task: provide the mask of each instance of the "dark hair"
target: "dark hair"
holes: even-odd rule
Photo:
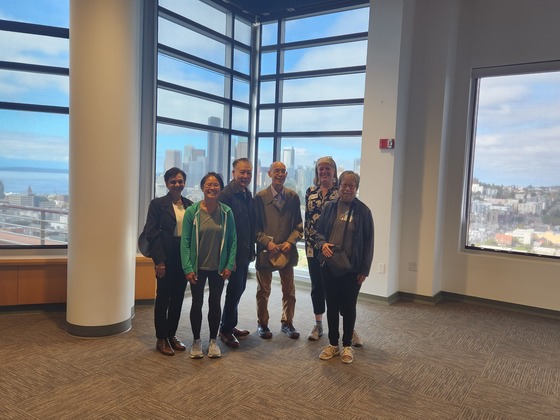
[[[332,157],[330,156],[325,156],[320,158],[316,161],[315,168],[315,175],[313,181],[313,182],[315,186],[319,186],[320,184],[319,178],[318,169],[319,164],[324,163],[326,163],[330,165],[334,170],[333,183],[335,187],[338,187],[337,171],[337,167],[336,163]]]
[[[241,157],[233,161],[232,166],[233,169],[235,169],[238,163],[243,162],[247,163],[252,165],[249,159],[245,157]]]
[[[359,187],[360,179],[359,173],[358,175],[356,172],[349,170],[342,172],[340,176],[339,177],[339,186],[342,182],[343,178],[347,176],[351,176],[355,178],[356,184],[356,189],[360,188]]]
[[[181,169],[176,167],[172,167],[166,171],[164,175],[164,180],[166,184],[169,180],[169,179],[179,174],[183,175],[183,180],[186,181],[186,173],[182,170]]]
[[[204,185],[207,179],[212,176],[215,177],[218,181],[220,185],[220,189],[223,190],[224,186],[223,179],[221,175],[221,174],[214,172],[208,172],[201,180],[200,185],[201,191],[204,187]]]

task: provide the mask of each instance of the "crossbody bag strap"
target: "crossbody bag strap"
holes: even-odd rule
[[[344,247],[345,239],[347,231],[350,218],[354,208],[354,201],[352,201],[347,217],[347,219],[345,223],[345,226],[343,234],[342,247]]]

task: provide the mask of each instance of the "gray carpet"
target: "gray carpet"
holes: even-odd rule
[[[270,302],[272,340],[262,340],[255,333],[255,281],[251,278],[241,304],[240,325],[254,332],[242,341],[240,349],[232,350],[221,344],[223,358],[191,360],[185,352],[168,358],[156,352],[153,325],[153,308],[149,305],[137,305],[132,330],[122,335],[98,339],[79,339],[65,333],[65,313],[47,312],[5,312],[0,314],[0,419],[198,419],[220,418],[239,419],[560,419],[560,322],[555,320],[462,303],[446,303],[435,306],[403,302],[387,306],[359,300],[357,328],[366,346],[355,351],[355,363],[345,366],[337,356],[328,362],[317,358],[328,338],[312,343],[306,338],[314,323],[308,289],[298,285],[295,325],[303,336],[294,341],[280,333],[280,286],[275,281]],[[187,295],[178,335],[189,345],[192,338],[188,316],[191,301]],[[202,337],[206,349],[208,336],[205,316]]]

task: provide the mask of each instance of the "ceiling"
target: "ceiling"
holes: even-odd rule
[[[312,13],[329,9],[348,7],[363,4],[368,4],[370,0],[211,0],[216,3],[220,3],[227,8],[237,13],[244,15],[251,20],[265,21],[283,17],[295,16]]]

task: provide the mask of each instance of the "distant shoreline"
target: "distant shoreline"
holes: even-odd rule
[[[31,172],[54,173],[66,173],[70,172],[66,169],[48,168],[41,168],[21,167],[0,167],[0,171],[19,172]]]

